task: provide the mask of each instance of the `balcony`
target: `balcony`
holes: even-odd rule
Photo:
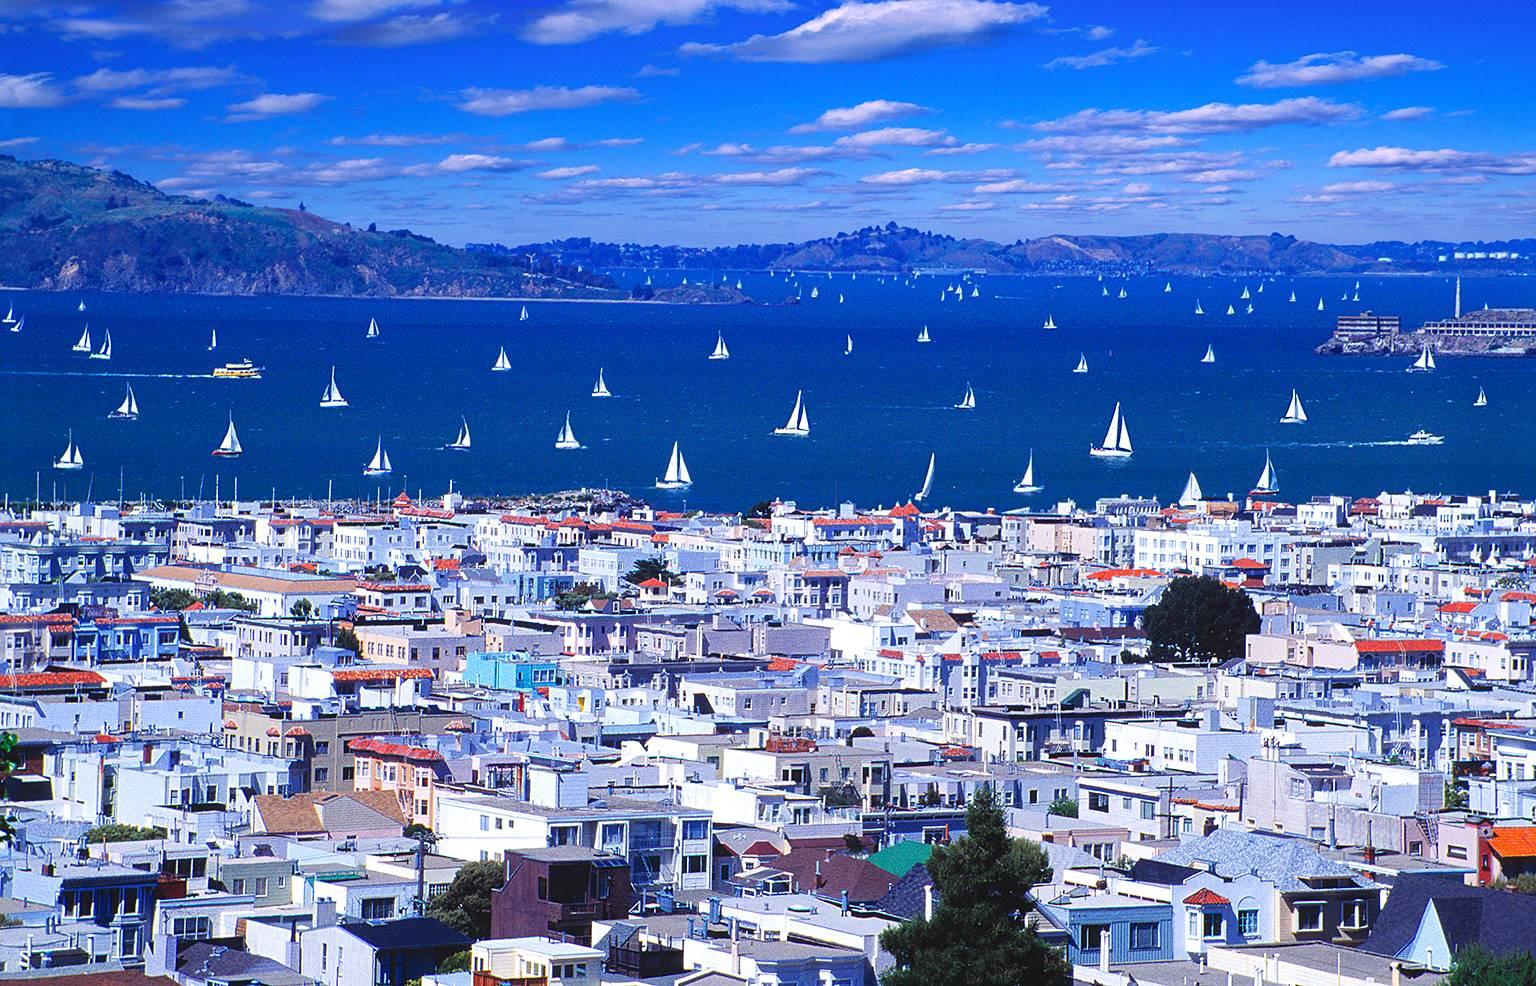
[[[472,978],[472,986],[549,986],[549,979],[545,977],[498,977],[487,971],[474,971]]]

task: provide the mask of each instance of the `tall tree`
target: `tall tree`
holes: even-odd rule
[[[897,962],[883,977],[881,986],[1067,986],[1071,978],[1065,956],[1039,939],[1028,916],[1033,906],[1027,895],[1031,886],[1049,880],[1052,871],[1043,850],[1037,844],[1008,836],[1001,807],[992,787],[981,787],[967,809],[967,834],[948,846],[937,846],[927,865],[938,898],[931,921],[920,916],[884,932],[881,941]]]
[[[1146,610],[1143,616],[1143,627],[1150,643],[1152,659],[1215,662],[1243,655],[1246,636],[1259,630],[1260,619],[1246,593],[1210,577],[1184,577],[1173,580],[1166,588],[1159,602]]]
[[[499,860],[468,862],[462,866],[448,888],[428,903],[425,914],[477,940],[489,937],[491,918],[491,894],[505,883],[504,864]]]
[[[1473,945],[1463,949],[1457,953],[1452,973],[1446,982],[1446,986],[1536,986],[1536,958],[1529,952],[1512,952],[1496,956],[1480,946]]]
[[[658,579],[670,585],[678,582],[678,576],[669,570],[665,561],[659,557],[637,559],[633,568],[625,577],[626,581],[637,585],[653,578]]]

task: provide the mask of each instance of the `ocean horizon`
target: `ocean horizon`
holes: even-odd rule
[[[735,510],[774,496],[820,506],[850,499],[867,508],[907,500],[921,485],[930,454],[937,458],[930,507],[1046,508],[1067,497],[1083,502],[1123,493],[1175,500],[1192,470],[1208,497],[1244,496],[1271,453],[1284,499],[1397,490],[1465,492],[1530,488],[1536,476],[1529,435],[1536,395],[1529,362],[1514,358],[1444,357],[1435,373],[1409,374],[1405,358],[1316,356],[1339,314],[1368,310],[1401,316],[1405,330],[1452,312],[1453,280],[1440,276],[1383,276],[1357,277],[1134,277],[966,276],[964,301],[945,291],[963,276],[740,272],[610,271],[621,285],[730,280],[763,305],[706,306],[470,299],[383,299],[0,292],[26,321],[22,333],[0,331],[0,374],[7,394],[0,437],[0,489],[11,498],[110,499],[131,497],[229,496],[237,479],[244,497],[435,495],[452,485],[472,495],[508,495],[583,487],[613,487],[667,506]],[[1463,308],[1536,306],[1536,284],[1524,277],[1463,278]],[[1120,401],[1136,452],[1118,463],[1089,457]],[[653,490],[676,440],[695,479],[691,490]],[[809,438],[774,437],[802,390],[811,425]],[[266,368],[262,380],[213,379],[212,367],[244,357]],[[95,343],[110,329],[113,358],[97,361],[70,350],[88,322]],[[236,460],[210,457],[232,414],[245,452]],[[52,469],[71,431],[86,464],[76,473]],[[381,437],[395,470],[386,478],[361,475]],[[107,420],[131,382],[141,411],[138,421]],[[350,408],[319,408],[332,365]],[[1292,387],[1307,405],[1307,425],[1280,424]],[[1032,449],[1039,495],[1012,493]],[[553,448],[567,411],[582,450]],[[473,434],[471,451],[447,451],[463,416]],[[1406,445],[1420,427],[1445,437],[1442,446]],[[707,360],[718,333],[729,343],[730,360]],[[600,367],[613,397],[589,396]],[[954,409],[969,385],[976,392],[975,410]],[[512,369],[490,372],[502,346]],[[382,326],[379,340],[364,339],[370,317]],[[1471,406],[1480,386],[1489,406]],[[1071,373],[1081,354],[1090,371]],[[1199,362],[1209,344],[1217,362]],[[926,324],[933,342],[915,341]]]

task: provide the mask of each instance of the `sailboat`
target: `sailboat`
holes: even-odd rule
[[[1165,282],[1165,286],[1162,293],[1171,293],[1172,291],[1171,282]]]
[[[1359,302],[1360,300],[1358,291],[1359,290],[1355,291],[1351,300],[1354,302]]]
[[[605,382],[603,369],[600,367],[597,379],[591,392],[591,396],[595,398],[607,398],[612,396],[612,395]]]
[[[803,391],[797,391],[796,401],[789,417],[785,425],[773,430],[774,435],[797,437],[807,437],[810,432],[808,416],[803,399]]]
[[[378,324],[374,318],[370,318],[370,322],[366,331],[365,338],[370,339],[379,339],[381,334]]]
[[[108,414],[109,419],[136,420],[139,415],[139,408],[130,382],[126,390],[125,398],[115,411]]]
[[[1254,311],[1254,308],[1251,302],[1246,307],[1246,313],[1251,315]]]
[[[381,476],[390,474],[393,469],[387,452],[382,448],[382,436],[380,436],[374,455],[362,472],[363,476]]]
[[[21,333],[25,325],[25,314],[21,318],[11,325],[10,330],[13,333]]]
[[[110,330],[107,330],[104,336],[102,346],[96,351],[90,354],[90,359],[110,360],[112,356],[112,346]]]
[[[1318,311],[1324,311],[1324,300],[1320,297],[1318,301],[1317,308]]]
[[[838,298],[838,303],[843,305],[844,301],[844,297],[842,293],[839,293]]]
[[[853,342],[850,334],[845,337],[845,346],[844,355],[851,355],[853,351]]]
[[[680,451],[678,443],[675,441],[664,477],[656,481],[655,488],[665,490],[686,489],[692,485],[692,480],[686,463]]]
[[[1488,403],[1486,395],[1482,387],[1480,387],[1476,398],[1473,405],[1475,407],[1485,407]]]
[[[1289,405],[1280,421],[1287,424],[1299,424],[1308,422],[1308,418],[1302,402],[1297,391],[1293,388]]]
[[[1233,305],[1229,304],[1226,311],[1226,315],[1231,316],[1235,314],[1235,309]]]
[[[1089,369],[1085,354],[1080,353],[1080,358],[1078,363],[1075,367],[1072,372],[1078,374],[1085,374],[1089,372]]]
[[[970,295],[971,298],[979,298],[979,287],[974,285],[973,286]]]
[[[1195,307],[1194,314],[1198,316],[1203,316],[1205,313],[1201,304],[1198,300]]]
[[[1106,286],[1101,287],[1101,297],[1108,297],[1109,293],[1106,284]]]
[[[919,503],[925,501],[930,494],[935,472],[936,458],[936,453],[931,453],[929,462],[922,487],[913,497],[913,501]]]
[[[1124,299],[1128,297],[1127,293],[1124,287],[1120,287],[1118,295],[1118,299]]]
[[[1026,469],[1022,478],[1013,488],[1014,492],[1022,494],[1033,494],[1041,491],[1043,487],[1037,484],[1034,477],[1033,451],[1031,448]]]
[[[501,372],[510,371],[511,365],[503,345],[500,349],[499,354],[495,362],[491,368],[492,371]]]
[[[218,457],[231,458],[240,456],[243,452],[231,414],[226,432],[219,446],[211,452],[212,456]]]
[[[813,285],[810,296],[813,300],[819,297],[819,287]]]
[[[335,370],[334,365],[331,369],[330,381],[319,402],[319,406],[323,408],[335,408],[348,407],[349,403],[340,392],[335,379]]]
[[[976,408],[976,402],[974,392],[970,384],[968,384],[964,395],[959,403],[953,405],[954,409],[967,410],[972,410]]]
[[[72,347],[72,351],[79,353],[91,353],[93,349],[93,345],[87,322],[80,338]]]
[[[86,303],[82,300],[78,303],[77,310],[80,312],[84,312],[86,309]]]
[[[1291,303],[1296,303],[1296,295],[1293,289],[1290,293],[1288,301]]]
[[[1429,372],[1437,369],[1432,351],[1426,343],[1423,347],[1418,357],[1411,366],[1407,368],[1407,372]]]
[[[1263,293],[1264,289],[1264,285],[1263,281],[1261,281],[1255,293]]]
[[[1278,492],[1278,477],[1268,450],[1266,450],[1265,464],[1260,476],[1255,485],[1250,491],[1250,495],[1272,495]]]
[[[742,281],[739,278],[735,283],[735,288],[739,291],[743,289]]]
[[[916,341],[923,344],[930,343],[931,339],[927,325],[925,324],[922,328],[918,336]]]
[[[1213,345],[1209,344],[1208,345],[1207,351],[1200,361],[1203,364],[1212,364],[1216,362]]]
[[[1341,297],[1341,301],[1348,302],[1350,299],[1349,293],[1346,290]]]
[[[563,450],[575,450],[583,447],[574,434],[570,421],[570,412],[568,411],[562,428],[555,442],[555,448]]]
[[[1042,328],[1048,330],[1052,330],[1057,328],[1052,315],[1048,314],[1047,318],[1043,324]]]
[[[60,470],[78,470],[83,469],[84,461],[78,446],[73,442],[72,429],[69,433],[66,448],[62,454],[54,461],[53,468]]]
[[[1105,458],[1129,458],[1133,452],[1127,425],[1121,411],[1121,405],[1118,401],[1114,408],[1111,421],[1101,444],[1090,447],[1090,455]]]
[[[1240,296],[1240,300],[1249,300],[1251,296],[1250,292],[1247,286],[1245,286],[1241,295]]]
[[[461,416],[461,429],[455,440],[445,448],[452,450],[468,450],[472,447],[470,431],[467,424],[467,420]]]
[[[208,351],[214,351],[217,347],[217,332],[216,327],[211,330],[210,342],[208,346]]]
[[[711,360],[725,360],[730,358],[730,353],[723,338],[723,333],[717,333],[717,343],[708,358]]]
[[[523,305],[521,308],[519,316],[519,321],[528,321],[530,316],[527,306]],[[650,283],[648,278],[647,283]]]
[[[1182,507],[1195,507],[1204,499],[1202,490],[1195,474],[1191,472],[1177,501],[1178,505]]]
[[[14,311],[14,306],[13,304],[8,307],[8,311],[3,321],[7,325],[12,325],[16,323],[16,317]]]

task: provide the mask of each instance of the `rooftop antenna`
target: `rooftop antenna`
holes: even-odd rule
[[[1455,302],[1454,317],[1459,319],[1461,315],[1461,277],[1458,275],[1456,279],[1455,292]]]

